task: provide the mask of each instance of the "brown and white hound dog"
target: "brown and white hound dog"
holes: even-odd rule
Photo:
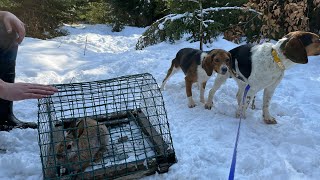
[[[213,88],[210,90],[208,99],[205,105],[205,109],[211,109],[213,105],[212,101],[215,93],[230,75],[235,79],[238,85],[237,99],[238,103],[238,109],[236,115],[238,117],[243,116],[245,119],[245,112],[249,104],[255,96],[260,90],[264,90],[263,97],[263,119],[266,124],[276,124],[277,122],[275,118],[270,115],[269,110],[270,102],[274,92],[284,75],[284,71],[296,64],[306,64],[308,61],[308,56],[320,55],[320,43],[319,36],[313,33],[300,31],[296,31],[288,34],[281,39],[276,44],[268,43],[264,43],[260,45],[243,45],[235,48],[229,51],[232,56],[232,69],[225,75],[217,75]],[[242,101],[242,96],[243,98],[245,87],[249,84],[251,87],[248,92],[244,104]]]
[[[192,83],[198,82],[200,89],[200,102],[205,103],[204,94],[205,87],[208,80],[214,72],[222,74],[227,74],[228,70],[231,65],[231,57],[230,53],[224,50],[220,49],[214,49],[210,51],[203,51],[191,48],[186,48],[179,50],[172,62],[171,66],[168,71],[166,76],[161,85],[161,90],[164,90],[164,87],[170,77],[180,69],[184,72],[185,76],[185,80],[186,92],[188,100],[188,107],[192,108],[196,105],[192,97]]]

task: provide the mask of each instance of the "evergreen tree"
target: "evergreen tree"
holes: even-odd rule
[[[248,11],[243,7],[231,7],[246,2],[245,0],[231,3],[227,3],[226,1],[219,1],[202,0],[203,13],[199,8],[199,0],[178,1],[174,0],[167,0],[166,4],[172,13],[160,19],[151,25],[139,40],[136,46],[136,49],[141,49],[147,46],[164,41],[174,42],[188,35],[187,40],[193,41],[200,41],[206,43],[210,43],[216,36],[229,29],[233,29],[235,25],[239,25],[239,17],[244,16],[254,18],[258,12],[254,11]],[[250,20],[250,23],[244,23],[243,26],[248,26],[254,24],[255,20]],[[203,31],[203,33],[198,33]]]
[[[165,2],[161,0],[129,0],[131,1],[123,0],[107,0],[106,2],[110,4],[110,17],[111,21],[114,25],[114,31],[120,31],[123,27],[125,25],[144,27],[149,25],[153,22],[158,18],[163,17],[165,12],[163,10],[165,7]]]
[[[27,31],[27,36],[35,37],[45,39],[43,38],[48,38],[56,36],[62,34],[58,29],[63,21],[69,21],[71,18],[71,13],[70,9],[71,5],[71,0],[62,1],[60,0],[44,0],[40,1],[28,0],[17,0],[11,3],[0,3],[0,9],[9,11],[15,14],[20,19],[25,23]]]

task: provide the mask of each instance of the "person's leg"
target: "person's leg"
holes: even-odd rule
[[[17,35],[14,32],[10,34],[7,33],[6,29],[2,23],[0,23],[0,79],[6,82],[14,83],[15,75],[15,68],[18,45],[15,40]],[[19,121],[13,114],[13,102],[5,100],[0,98],[0,131],[4,130],[8,131],[14,128],[37,128],[37,123],[28,123]]]

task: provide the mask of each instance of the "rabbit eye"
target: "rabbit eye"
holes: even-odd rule
[[[69,145],[71,144],[67,145],[67,149],[71,149],[71,145]]]

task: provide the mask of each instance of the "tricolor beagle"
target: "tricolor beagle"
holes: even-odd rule
[[[231,60],[231,56],[230,53],[221,49],[214,49],[207,52],[195,49],[189,48],[185,48],[180,50],[179,50],[172,62],[171,66],[168,71],[166,76],[161,86],[161,90],[163,90],[165,85],[170,77],[180,69],[182,69],[185,75],[186,92],[188,99],[188,107],[195,107],[195,103],[192,97],[192,83],[198,82],[200,89],[200,102],[205,103],[204,96],[204,92],[206,83],[214,71],[221,74],[225,74],[228,72],[228,68],[232,65],[230,64]]]
[[[251,46],[253,45],[243,45],[229,51],[232,56],[232,69],[225,75],[217,75],[213,88],[210,90],[208,100],[205,105],[205,109],[211,109],[213,104],[212,101],[215,93],[230,75],[236,80],[239,88],[237,94],[238,108],[236,116],[240,118],[241,114],[245,119],[245,112],[250,102],[255,96],[257,92],[264,89],[263,98],[263,119],[266,124],[277,124],[276,119],[270,115],[269,110],[270,101],[277,86],[283,78],[285,70],[296,64],[306,64],[308,61],[308,56],[319,55],[320,53],[320,43],[319,36],[313,33],[308,32],[296,31],[288,34],[278,41],[276,44],[266,43],[259,45]],[[249,83],[250,87],[243,105],[242,100],[245,88]]]

